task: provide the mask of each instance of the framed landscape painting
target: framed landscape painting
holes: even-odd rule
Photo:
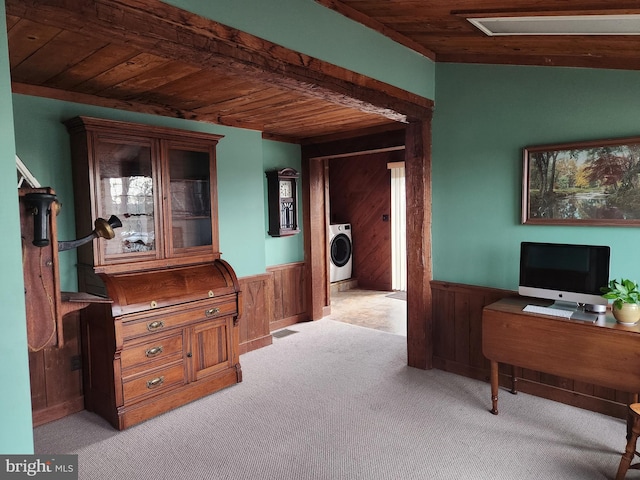
[[[631,226],[640,225],[640,137],[595,141],[555,145],[524,147],[522,224],[603,225]]]

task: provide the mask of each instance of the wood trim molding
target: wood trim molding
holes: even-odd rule
[[[269,273],[267,268],[267,273],[261,273],[247,276],[239,277],[238,279],[239,283],[246,283],[264,281],[269,281],[272,277],[273,276]]]
[[[467,293],[471,292],[483,295],[490,294],[499,298],[517,295],[517,291],[497,288],[493,287],[478,286],[474,285],[455,283],[437,280],[432,280],[430,283],[433,288],[454,292]]]
[[[62,403],[55,404],[52,406],[32,412],[32,421],[33,427],[35,427],[60,419],[64,417],[84,410],[84,395],[79,395],[78,397],[66,401]]]
[[[315,160],[319,160],[348,157],[372,153],[390,151],[401,150],[405,149],[406,133],[404,126],[402,128],[355,136],[347,138],[331,139],[325,142],[309,144],[303,145],[303,157]]]
[[[251,351],[271,345],[273,342],[273,338],[271,334],[251,339],[239,344],[239,355],[242,355]]]
[[[405,168],[405,162],[403,161],[399,162],[391,162],[387,163],[387,169],[394,169],[401,168]]]
[[[308,315],[304,314],[294,315],[295,316],[287,317],[270,323],[270,327],[271,331],[278,330],[299,323],[304,322],[308,320]]]
[[[286,270],[291,268],[293,267],[302,266],[306,265],[304,261],[300,261],[298,262],[292,262],[284,264],[280,264],[266,267],[266,271],[268,272],[272,272],[282,270]]]
[[[351,157],[360,156],[364,154],[373,154],[404,150],[406,148],[403,146],[397,146],[395,147],[391,147],[375,149],[372,149],[365,152],[354,152],[339,154],[332,155],[321,157],[315,157],[314,160],[328,160],[340,158],[347,158]]]

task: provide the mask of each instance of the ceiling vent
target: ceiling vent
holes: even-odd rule
[[[640,14],[631,14],[629,15],[595,15],[549,16],[494,17],[480,18],[466,18],[475,26],[489,36],[528,35],[640,35]]]

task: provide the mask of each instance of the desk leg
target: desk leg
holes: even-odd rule
[[[517,386],[518,384],[518,379],[516,373],[516,367],[512,365],[511,369],[512,383],[512,387],[510,393],[514,394],[515,396],[518,392]]]
[[[498,414],[498,410],[497,406],[498,402],[499,375],[498,366],[498,362],[491,360],[490,362],[491,374],[490,372],[491,391],[492,409],[490,410],[492,414],[496,415]]]

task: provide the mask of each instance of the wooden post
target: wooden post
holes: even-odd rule
[[[307,309],[311,320],[317,320],[323,317],[325,308],[328,304],[328,288],[327,267],[326,238],[325,183],[325,162],[314,159],[303,158],[302,167],[303,209],[303,222],[305,257],[305,262],[307,266],[307,296],[308,300]]]
[[[428,118],[418,121],[411,122],[406,129],[405,170],[406,174],[406,202],[407,214],[406,231],[407,253],[407,341],[408,365],[417,368],[432,369],[433,351],[432,331],[433,327],[430,282],[432,277],[431,235],[431,122]]]

